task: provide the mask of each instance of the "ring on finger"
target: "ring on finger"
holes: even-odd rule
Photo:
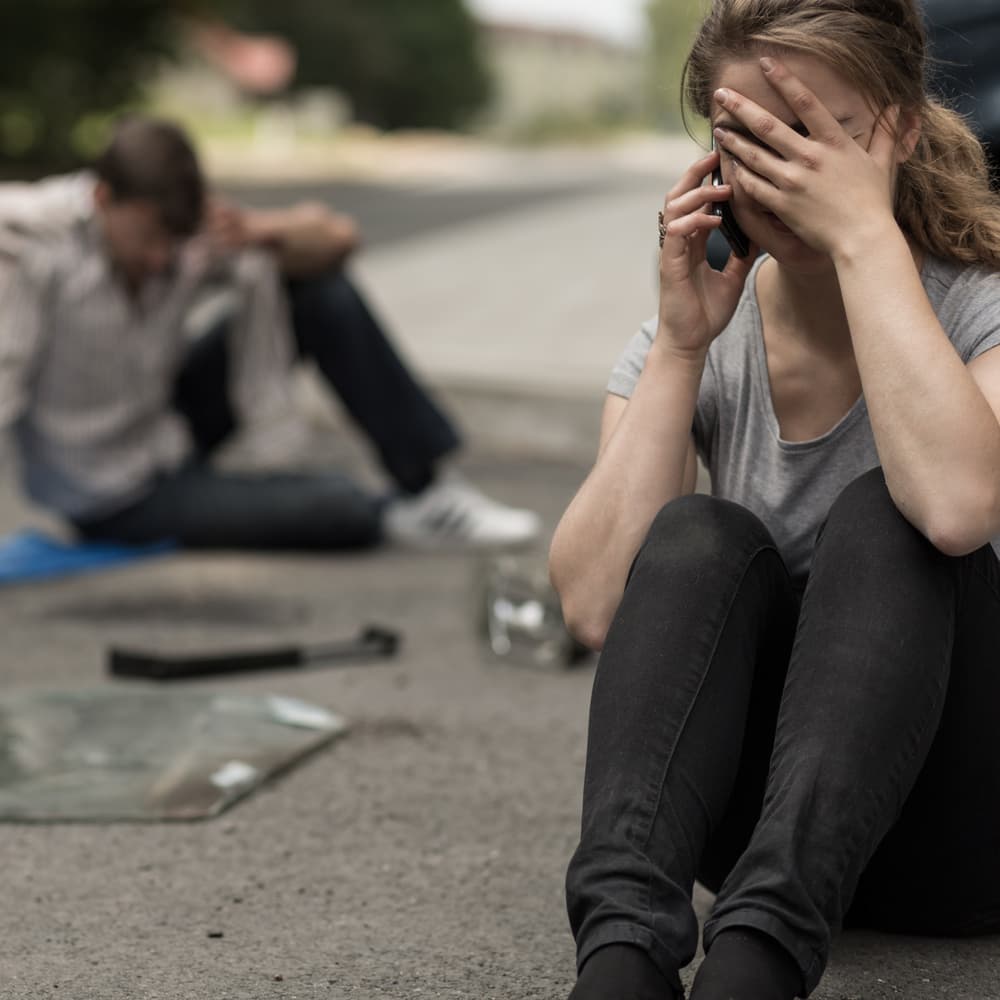
[[[662,250],[667,233],[666,225],[664,215],[661,210],[658,214],[658,238],[659,246]]]

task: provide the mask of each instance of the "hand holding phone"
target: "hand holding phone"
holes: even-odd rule
[[[706,175],[712,173],[718,156],[704,155],[690,166],[666,195],[662,212],[661,228],[665,237],[659,261],[659,305],[655,349],[693,354],[703,353],[728,325],[736,310],[754,262],[749,251],[741,257],[722,248],[728,259],[723,274],[706,259],[711,241],[720,225],[705,205],[729,199],[730,190],[713,190],[706,186]],[[752,246],[747,240],[746,249],[750,251]]]
[[[730,204],[726,201],[713,203],[711,208],[712,214],[722,219],[720,230],[735,255],[740,258],[748,258],[750,251],[750,240],[738,225]],[[719,187],[724,184],[720,164],[712,172],[712,186]],[[712,150],[716,150],[716,144],[713,137]]]

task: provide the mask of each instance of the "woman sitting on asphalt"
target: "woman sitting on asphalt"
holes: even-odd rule
[[[693,165],[668,195],[662,216],[659,312],[634,338],[611,377],[597,463],[560,523],[551,550],[551,572],[572,631],[601,654],[592,700],[580,844],[570,864],[566,889],[580,972],[571,1000],[676,1000],[684,995],[679,974],[695,955],[698,927],[690,899],[696,878],[715,893],[691,1000],[787,1000],[813,992],[827,964],[831,940],[845,923],[907,933],[964,934],[1000,930],[1000,758],[995,749],[1000,691],[1000,344],[1000,205],[990,193],[982,149],[960,118],[930,98],[925,88],[925,34],[916,0],[715,0],[686,65],[685,97],[712,124],[718,149]],[[725,203],[750,242],[750,252],[716,273],[705,264],[705,243]],[[711,473],[712,495],[694,495],[698,455]],[[703,183],[719,169],[724,185]]]

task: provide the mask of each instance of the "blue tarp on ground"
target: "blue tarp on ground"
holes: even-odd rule
[[[24,529],[0,538],[0,586],[24,581],[51,578],[120,566],[173,551],[174,546],[168,542],[139,546],[129,546],[109,543],[69,542],[53,538],[34,529]]]

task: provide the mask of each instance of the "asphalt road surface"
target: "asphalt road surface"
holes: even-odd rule
[[[5,690],[76,689],[110,684],[103,658],[111,642],[176,649],[313,641],[350,634],[364,621],[382,621],[404,631],[404,648],[394,662],[242,676],[206,685],[222,691],[284,693],[330,707],[350,719],[350,733],[214,821],[172,824],[6,825],[0,842],[5,904],[0,915],[0,1000],[254,1000],[322,998],[531,998],[560,1000],[573,982],[573,955],[562,898],[563,873],[577,833],[592,661],[568,672],[543,672],[492,660],[478,635],[480,561],[462,554],[420,555],[389,550],[363,555],[176,555],[125,570],[0,591]],[[245,191],[251,201],[317,194],[360,216],[372,253],[362,273],[399,312],[396,318],[434,385],[449,355],[446,296],[458,297],[480,333],[457,382],[449,370],[449,391],[467,432],[466,472],[494,496],[539,510],[549,532],[588,469],[600,402],[599,374],[648,308],[649,256],[661,180],[632,178],[622,182],[424,191],[356,185]],[[818,1000],[1000,1000],[1000,948],[995,938],[964,941],[917,940],[851,933],[839,943]],[[346,433],[322,431],[314,458],[373,474],[368,452]],[[530,371],[546,373],[522,393],[516,380],[486,398],[474,376],[487,380],[499,369],[520,377],[510,358],[490,353],[507,336],[515,359],[534,349]],[[7,531],[33,516],[8,485],[0,495],[0,527]],[[585,392],[567,397],[560,378],[570,356],[587,363]],[[497,265],[493,253],[502,254],[511,288],[484,293],[482,275]],[[513,323],[502,294],[519,296],[539,325]],[[442,266],[449,282],[428,314],[424,287]],[[550,294],[530,280],[541,267],[551,268]],[[581,287],[568,295],[562,285],[575,273]],[[620,260],[637,237],[644,241],[635,256]],[[609,299],[621,312],[598,310]],[[463,313],[455,306],[456,339]]]

